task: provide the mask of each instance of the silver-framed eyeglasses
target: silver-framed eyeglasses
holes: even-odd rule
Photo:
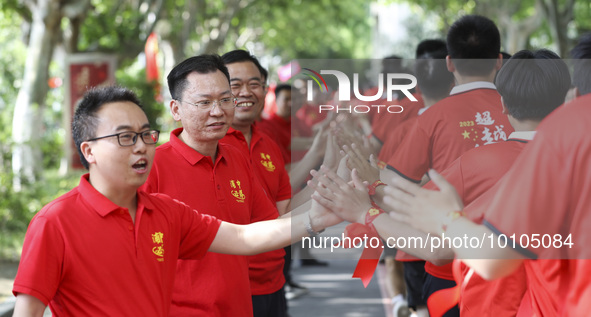
[[[196,107],[201,110],[208,111],[213,109],[216,103],[219,108],[227,110],[231,109],[236,107],[237,101],[236,97],[227,97],[219,100],[205,100],[193,103],[188,101],[178,100],[179,102],[183,102],[191,105]]]
[[[131,146],[135,145],[138,139],[139,135],[143,141],[147,145],[155,144],[158,142],[159,136],[160,131],[156,130],[145,130],[147,131],[137,132],[127,131],[109,135],[94,138],[86,140],[88,142],[116,136],[118,140],[119,145],[123,147]]]

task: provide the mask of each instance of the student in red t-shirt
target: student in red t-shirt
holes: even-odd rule
[[[454,81],[453,74],[448,71],[446,66],[445,59],[447,55],[447,49],[423,54],[420,58],[415,61],[414,73],[417,79],[418,86],[424,101],[424,107],[418,110],[416,115],[421,115],[430,107],[449,95],[449,91],[453,87]],[[409,307],[416,311],[419,316],[427,315],[426,301],[423,299],[422,292],[425,273],[425,261],[409,255],[403,251],[399,250],[396,255],[396,260],[401,261],[404,267],[404,277],[407,288],[407,299]],[[381,150],[378,159],[381,161],[389,159],[403,140],[409,128],[416,119],[414,117],[399,125],[390,135]]]
[[[423,99],[423,95],[420,91],[420,83],[418,89],[413,95],[418,101],[414,102],[403,96],[392,101],[393,104],[398,104],[404,108],[402,113],[391,114],[386,112],[378,113],[374,112],[370,112],[372,120],[372,137],[371,139],[374,144],[379,144],[378,148],[387,144],[392,132],[409,119],[416,117],[423,107],[425,107],[425,102]],[[420,42],[417,46],[415,53],[415,59],[423,58],[428,54],[441,51],[447,52],[445,41],[437,39],[428,39]],[[401,58],[396,56],[392,56],[384,58],[382,69],[383,73],[390,73],[405,72],[401,64]],[[364,95],[375,95],[376,92],[370,91]],[[381,98],[384,103],[388,103],[385,97]],[[446,95],[450,92],[447,90]]]
[[[21,260],[13,289],[16,299],[14,316],[42,316],[48,303],[54,316],[169,316],[170,302],[177,259],[201,259],[210,251],[219,253],[249,255],[280,248],[337,221],[336,216],[316,211],[284,219],[241,226],[225,222],[196,211],[188,206],[162,194],[149,194],[139,189],[146,180],[152,167],[159,131],[152,129],[135,93],[121,87],[105,87],[88,90],[76,109],[72,125],[72,134],[83,164],[90,172],[81,177],[79,186],[45,206],[31,221],[25,238]]]
[[[268,118],[262,118],[257,124],[261,131],[272,137],[281,148],[284,160],[288,165],[291,161],[291,152],[290,148],[291,142],[291,93],[292,87],[288,84],[278,84],[274,90],[276,107],[276,112],[270,114]]]
[[[402,143],[388,162],[387,168],[392,171],[386,179],[398,176],[419,183],[430,168],[443,169],[466,151],[472,148],[504,141],[513,130],[502,110],[499,96],[492,81],[503,63],[500,53],[500,34],[494,22],[482,16],[468,15],[457,20],[450,29],[447,38],[448,53],[447,62],[448,69],[454,74],[457,84],[450,92],[450,96],[440,101],[416,119]],[[437,290],[455,286],[450,266],[438,267],[427,263],[425,267],[428,274],[424,286],[424,297],[427,298]],[[388,208],[382,201],[384,186],[376,188],[374,199],[378,205]],[[455,308],[445,316],[455,316],[459,315],[459,309]],[[371,184],[376,183],[374,179],[367,181]]]
[[[509,137],[507,141],[471,150],[465,153],[441,173],[456,189],[466,206],[492,187],[509,169],[526,144],[534,138],[535,131],[541,120],[562,104],[570,85],[570,76],[567,65],[553,52],[542,50],[536,52],[524,51],[516,53],[514,58],[508,61],[498,74],[495,82],[503,101],[503,108],[515,130]],[[526,288],[525,273],[521,268],[518,272],[504,279],[486,284],[479,275],[473,275],[468,283],[463,285],[460,306],[461,316],[495,316],[516,314]],[[472,213],[468,217],[480,224],[482,214]],[[434,183],[427,183],[425,189],[435,189]],[[464,276],[470,271],[465,269]]]
[[[588,75],[591,70],[591,35],[583,37],[571,54],[575,59],[573,79],[578,94],[582,95],[554,112],[543,121],[538,128],[535,139],[524,149],[505,176],[486,195],[484,203],[479,202],[483,196],[469,206],[464,207],[454,188],[435,172],[429,172],[440,191],[420,189],[409,183],[397,179],[396,188],[387,191],[399,204],[397,219],[404,221],[412,219],[411,224],[425,232],[442,232],[451,237],[464,236],[490,236],[508,243],[504,248],[497,243],[491,248],[489,244],[481,250],[462,247],[454,248],[455,255],[486,279],[495,279],[507,276],[523,265],[527,276],[528,290],[526,297],[531,307],[531,316],[586,316],[591,308],[588,297],[591,292],[588,276],[591,251],[582,241],[589,241],[588,229],[591,224],[589,209],[591,201],[587,191],[591,186],[591,171],[588,163],[591,158],[591,141],[583,132],[591,123],[591,82]],[[462,209],[471,213],[477,212],[483,219],[482,226],[470,221],[460,213]],[[538,241],[545,244],[536,246]]]
[[[495,184],[510,167],[527,142],[533,138],[535,129],[542,119],[563,103],[564,98],[570,86],[570,76],[566,64],[555,54],[549,51],[542,50],[533,53],[528,51],[519,52],[498,74],[496,84],[504,102],[503,108],[516,132],[512,133],[507,141],[484,147],[478,147],[467,152],[455,161],[442,173],[459,193],[464,205],[469,205]],[[515,315],[521,303],[526,287],[525,275],[522,269],[511,276],[493,283],[486,283],[477,275],[472,276],[468,283],[462,285],[462,295],[460,306],[462,316],[496,316]],[[324,195],[325,199],[336,202],[328,206],[338,213],[349,212],[347,220],[354,221],[359,218],[357,214],[369,209],[372,205],[360,205],[350,199],[356,196],[345,192],[338,197],[334,197],[343,187],[335,187],[330,183],[320,182],[330,190],[330,195]],[[400,237],[390,217],[384,216],[373,223],[382,237]],[[482,217],[482,212],[467,214],[473,221],[480,223]],[[430,182],[424,186],[428,189],[433,189],[434,185]],[[452,257],[451,248],[444,257]],[[419,237],[426,239],[426,234]]]

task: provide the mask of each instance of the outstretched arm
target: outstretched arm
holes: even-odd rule
[[[262,253],[281,248],[299,241],[304,237],[310,236],[309,231],[314,232],[319,232],[330,226],[340,223],[343,220],[337,216],[316,203],[312,201],[311,208],[308,212],[297,214],[291,213],[287,214],[280,218],[274,220],[258,222],[246,225],[238,225],[226,222],[222,222],[217,234],[208,251],[219,253],[242,255],[250,255]]]
[[[16,297],[16,301],[14,310],[13,317],[42,317],[46,306],[42,301],[35,297],[27,294],[19,293]]]
[[[312,197],[321,204],[343,218],[351,222],[365,223],[366,212],[372,207],[367,190],[367,185],[362,182],[354,168],[352,173],[353,179],[353,183],[346,183],[335,174],[325,169],[321,169],[322,177],[316,177],[318,180],[317,191]],[[428,234],[415,229],[404,223],[398,222],[393,219],[386,214],[380,214],[372,223],[381,237],[386,240],[388,244],[413,255],[439,265],[447,263],[453,258],[453,253],[450,248],[432,246]],[[402,238],[406,243],[401,241]],[[421,243],[425,240],[425,244]]]
[[[392,217],[400,222],[408,224],[422,231],[438,235],[444,233],[448,238],[478,237],[489,236],[493,232],[482,225],[477,224],[462,215],[463,205],[461,199],[456,192],[454,187],[450,184],[439,174],[432,170],[428,174],[440,190],[430,190],[422,188],[418,185],[401,178],[391,181],[392,185],[385,189],[386,195],[384,201],[393,207]],[[484,248],[471,248],[465,244],[453,248],[456,255],[483,277],[489,279],[499,278],[507,275],[514,271],[522,262],[524,257],[516,251],[510,248],[501,248],[496,244],[492,245],[484,243]]]

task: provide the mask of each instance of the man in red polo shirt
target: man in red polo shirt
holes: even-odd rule
[[[277,208],[266,195],[270,190],[265,190],[244,153],[232,145],[217,142],[225,136],[234,116],[235,99],[232,95],[227,69],[220,57],[206,55],[187,59],[173,68],[168,77],[169,86],[173,99],[170,104],[171,112],[175,120],[181,121],[183,127],[171,132],[170,141],[156,149],[154,167],[145,185],[146,191],[165,193],[186,203],[190,206],[223,220],[243,224],[264,220],[276,219],[278,215]],[[185,260],[179,262],[172,301],[171,316],[210,314],[225,316],[253,316],[248,261],[246,257],[209,254],[199,261]],[[268,258],[270,264],[279,271],[279,277],[270,276],[270,284],[282,278],[283,250],[278,250],[278,258]],[[281,160],[280,153],[273,153],[274,157],[261,159],[269,167],[277,165],[277,170],[282,167],[277,159]],[[278,182],[274,189],[280,188]]]
[[[230,85],[232,93],[237,100],[237,106],[234,117],[226,135],[219,143],[231,144],[241,151],[250,161],[254,173],[263,187],[268,198],[277,210],[272,216],[265,215],[265,219],[273,219],[288,212],[291,196],[291,189],[290,182],[280,148],[270,137],[259,130],[255,122],[264,105],[266,86],[267,71],[262,67],[257,59],[245,50],[236,50],[225,53],[222,57],[230,75]],[[285,251],[281,250],[277,250],[267,253],[248,257],[250,283],[251,287],[253,307],[253,313],[255,317],[275,316],[279,317],[287,315],[287,307],[284,290],[285,280],[283,272]]]
[[[31,221],[25,239],[21,261],[13,289],[16,299],[14,316],[42,316],[48,303],[54,316],[168,316],[177,259],[200,259],[209,251],[222,253],[247,255],[280,248],[310,233],[316,232],[327,224],[326,214],[314,213],[263,223],[241,226],[225,222],[199,212],[163,194],[150,194],[138,189],[145,181],[151,168],[159,135],[158,130],[152,130],[136,96],[129,90],[117,87],[90,89],[77,107],[72,124],[72,134],[83,164],[90,172],[81,177],[80,185],[44,207]]]

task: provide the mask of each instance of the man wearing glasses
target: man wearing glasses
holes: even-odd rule
[[[25,238],[21,260],[13,290],[16,297],[14,316],[41,316],[48,303],[54,316],[168,316],[176,268],[178,259],[201,259],[210,251],[220,253],[249,255],[280,248],[291,243],[291,238],[301,238],[339,220],[322,211],[269,222],[241,226],[225,222],[195,210],[165,195],[147,193],[138,188],[146,181],[152,165],[159,132],[151,129],[147,118],[133,92],[120,87],[107,87],[88,91],[76,110],[72,126],[72,132],[82,163],[90,172],[81,177],[79,186],[45,206],[31,221]],[[249,194],[245,180],[242,188]],[[208,311],[209,316],[217,314]]]
[[[250,163],[240,151],[231,145],[218,143],[226,134],[234,116],[236,102],[231,92],[228,70],[218,55],[202,55],[189,58],[174,67],[167,78],[172,98],[170,109],[174,119],[181,122],[183,127],[173,130],[170,135],[170,141],[157,148],[154,165],[144,188],[149,192],[163,193],[186,203],[193,208],[222,220],[239,224],[247,224],[264,219],[270,219],[267,215],[274,214],[277,219],[276,208],[266,196],[263,189],[252,170]],[[253,316],[248,263],[246,257],[210,253],[200,260],[182,260],[178,263],[170,316]]]

